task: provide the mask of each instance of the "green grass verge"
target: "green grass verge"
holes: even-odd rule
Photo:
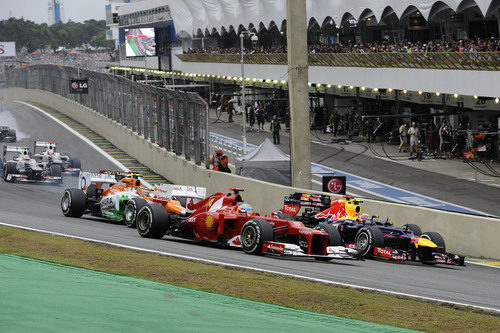
[[[267,273],[257,272],[245,269],[233,268],[170,257],[52,235],[28,231],[10,227],[0,226],[0,252],[115,274],[151,280],[179,286],[285,306],[303,310],[312,311],[382,324],[434,332],[489,332],[498,331],[500,324],[500,316],[481,313],[469,308],[447,306],[431,302],[331,285]]]

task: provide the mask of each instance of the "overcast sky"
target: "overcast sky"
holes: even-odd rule
[[[0,20],[8,19],[10,17],[20,18],[24,16],[24,19],[31,20],[37,23],[48,23],[48,0],[0,0]],[[69,19],[76,22],[82,22],[88,19],[94,19],[98,20],[105,19],[105,0],[63,0],[64,10],[64,16],[65,22]]]

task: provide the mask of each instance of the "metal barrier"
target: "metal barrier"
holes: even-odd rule
[[[209,154],[208,105],[201,97],[193,93],[187,93],[143,85],[127,79],[123,77],[69,67],[49,65],[36,65],[25,68],[9,70],[6,74],[6,81],[8,86],[49,91],[79,103],[101,114],[114,120],[162,147],[198,164],[204,163],[208,168]],[[70,94],[70,79],[88,78],[88,94]]]
[[[470,52],[466,53],[450,52],[422,52],[418,53],[309,53],[309,66],[353,67],[386,68],[440,69],[461,70],[491,70],[495,71],[500,70],[500,52]],[[184,62],[232,63],[240,63],[241,56],[236,54],[223,54],[201,53],[199,54],[177,54],[177,57]],[[287,65],[287,54],[282,53],[280,54],[249,54],[245,55],[245,64],[258,64]]]

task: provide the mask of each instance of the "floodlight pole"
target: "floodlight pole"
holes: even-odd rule
[[[243,143],[243,153],[245,156],[247,152],[247,148],[246,125],[246,113],[245,86],[244,63],[244,38],[245,36],[243,32],[240,34],[240,38],[241,64],[241,92],[242,90],[241,97],[241,104],[243,108],[243,137],[242,135]]]

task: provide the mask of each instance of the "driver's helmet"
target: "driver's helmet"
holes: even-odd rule
[[[246,203],[243,203],[238,206],[237,211],[243,213],[247,214],[248,216],[252,214],[253,213],[253,209],[250,205]]]
[[[54,150],[52,146],[49,146],[49,147],[46,151],[47,154],[52,155],[53,155],[55,151]]]

